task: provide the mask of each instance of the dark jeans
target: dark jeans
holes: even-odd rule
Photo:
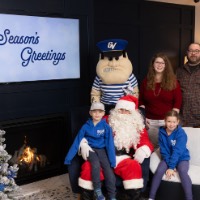
[[[189,165],[189,161],[181,161],[177,166],[177,168],[176,168],[179,173],[180,179],[181,179],[181,183],[185,193],[185,199],[187,200],[191,200],[193,199],[192,194],[192,185],[191,180],[188,174]],[[153,199],[155,199],[157,190],[158,190],[160,184],[163,176],[166,171],[168,168],[168,167],[165,161],[161,161],[153,177],[152,183],[151,186],[150,193],[149,197]]]
[[[110,165],[107,154],[105,149],[94,149],[93,147],[94,152],[91,152],[90,150],[88,160],[91,164],[92,172],[92,179],[94,190],[96,189],[100,189],[101,188],[100,173],[101,168],[102,168],[105,179],[105,181],[104,179],[105,185],[108,195],[109,198],[115,197],[116,193],[116,187],[115,185],[116,181],[115,176],[113,170],[110,166]]]

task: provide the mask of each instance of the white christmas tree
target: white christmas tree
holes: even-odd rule
[[[6,144],[4,144],[5,140],[4,135],[5,135],[5,131],[4,130],[0,130],[0,198],[1,200],[12,199],[12,193],[16,191],[18,188],[17,184],[16,184],[14,179],[16,178],[18,169],[19,169],[17,165],[17,164],[12,165],[12,166],[8,164],[8,162],[12,156],[8,154],[8,152],[4,149],[6,148]]]

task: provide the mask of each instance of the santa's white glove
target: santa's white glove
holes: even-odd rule
[[[90,146],[88,145],[88,141],[84,138],[83,138],[80,143],[79,148],[79,155],[81,155],[84,160],[87,160],[87,158],[89,155],[89,151],[90,151],[94,152]]]
[[[138,148],[135,153],[134,156],[134,160],[138,161],[140,164],[143,163],[144,159],[147,157],[146,153],[142,148]]]

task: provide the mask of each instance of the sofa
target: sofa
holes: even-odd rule
[[[200,143],[200,128],[184,127],[183,127],[188,137],[187,148],[189,149],[191,158],[190,163],[189,171],[188,173],[190,177],[192,182],[193,196],[194,200],[200,200]],[[181,185],[179,175],[177,171],[174,177],[173,177],[169,180],[166,179],[165,174],[163,177],[159,188],[157,193],[156,200],[183,200],[185,199],[184,194],[184,192]],[[150,158],[150,171],[154,174],[161,159],[160,151],[159,148],[157,150],[153,152]]]

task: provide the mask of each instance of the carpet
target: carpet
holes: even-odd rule
[[[58,176],[31,183],[29,184],[20,186],[18,190],[15,194],[15,198],[13,199],[20,200],[78,200],[78,194],[74,194],[71,189],[69,182],[68,174],[65,174]]]

